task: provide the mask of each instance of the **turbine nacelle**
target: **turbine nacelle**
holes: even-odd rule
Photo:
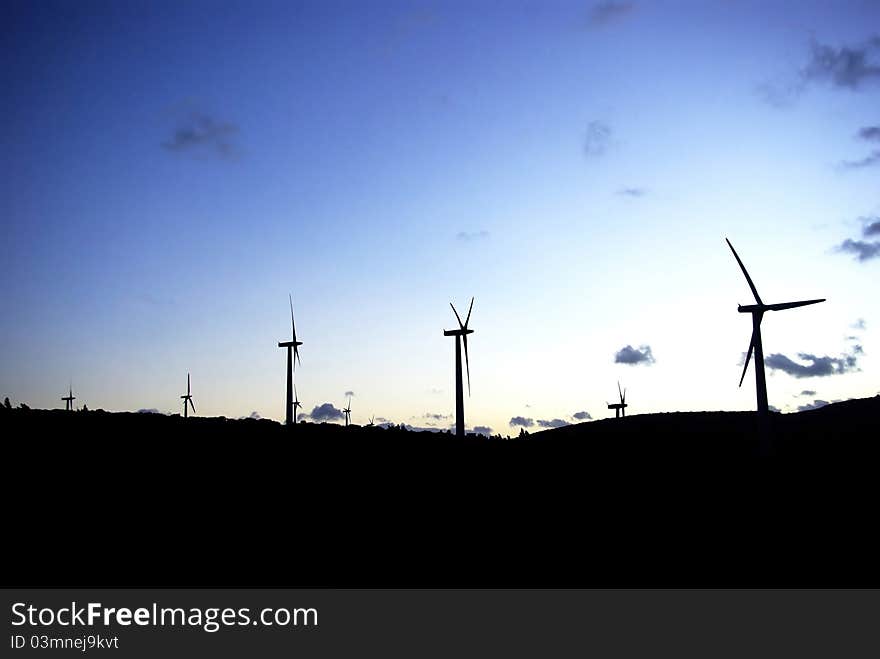
[[[444,330],[444,336],[465,336],[474,333],[474,330],[467,329],[449,330]]]

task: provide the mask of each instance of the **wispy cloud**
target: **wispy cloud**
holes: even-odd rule
[[[617,194],[623,196],[634,198],[639,198],[644,196],[647,194],[647,190],[645,188],[635,187],[626,187],[618,190]]]
[[[804,396],[811,397],[816,395],[816,391],[814,390],[807,390],[805,389],[800,392],[799,396]]]
[[[347,391],[344,393],[344,397],[348,398],[349,397],[355,397],[355,392],[351,391]]]
[[[859,169],[869,167],[874,165],[880,163],[880,150],[875,150],[868,155],[862,158],[854,160],[845,160],[840,163],[840,166],[844,169]]]
[[[490,233],[484,229],[479,231],[471,232],[461,231],[456,234],[456,239],[465,242],[470,242],[488,239]]]
[[[193,113],[181,121],[169,140],[163,143],[164,148],[177,152],[197,152],[210,154],[223,158],[230,158],[238,155],[238,149],[234,142],[234,138],[239,131],[238,125],[217,119],[206,114]]]
[[[518,426],[526,427],[530,427],[534,426],[534,421],[532,418],[528,418],[521,416],[515,416],[510,419],[509,425],[513,427]]]
[[[645,364],[647,365],[655,363],[655,359],[652,353],[650,345],[641,345],[638,349],[634,348],[630,345],[626,345],[614,354],[614,362],[629,365]]]
[[[616,2],[612,0],[608,0],[597,4],[592,7],[589,16],[589,21],[592,26],[603,26],[622,19],[630,14],[634,8],[634,3],[630,2]]]
[[[866,322],[864,318],[858,318],[855,322],[850,325],[851,328],[861,330],[866,330]]]
[[[142,408],[137,410],[138,413],[143,414],[161,414],[161,412],[156,408]]]
[[[593,120],[587,125],[586,136],[584,142],[584,152],[587,157],[599,157],[605,154],[611,144],[612,132],[611,126],[601,120]]]

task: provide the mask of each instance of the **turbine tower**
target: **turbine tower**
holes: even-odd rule
[[[763,304],[754,284],[741,260],[729,240],[725,238],[745,277],[757,304],[751,305],[738,305],[738,312],[743,313],[751,313],[753,329],[750,343],[739,386],[742,386],[746,371],[753,352],[755,356],[755,366],[757,405],[757,409],[759,416],[766,418],[768,414],[768,402],[760,326],[765,311],[774,311],[794,308],[824,302],[825,298],[792,302],[769,304]]]
[[[351,411],[351,396],[349,396],[348,406],[342,410],[345,416],[345,425],[346,427],[350,425]]]
[[[187,394],[180,397],[183,399],[183,404],[184,418],[188,418],[188,403],[192,410],[195,415],[196,411],[192,399],[190,383],[190,375],[188,372],[187,377]]]
[[[65,402],[65,411],[69,411],[73,410],[73,402],[75,398],[72,393],[72,383],[69,388],[69,392],[68,396],[60,398]]]
[[[468,391],[470,397],[470,384],[467,342],[467,335],[473,333],[468,327],[474,300],[473,296],[472,298],[466,320],[463,324],[453,304],[449,303],[459,324],[459,330],[444,330],[444,336],[456,336],[455,353],[456,406],[456,437],[465,437],[464,408],[461,361],[461,347],[462,341],[464,346],[465,363],[467,371]]]
[[[607,404],[608,409],[615,409],[615,418],[625,417],[625,409],[627,406],[625,399],[626,389],[621,390],[620,385],[618,380],[619,403]]]
[[[294,423],[293,375],[295,368],[294,359],[300,361],[298,347],[304,344],[296,339],[294,316],[292,302],[292,296],[289,295],[292,331],[292,341],[278,342],[278,347],[283,348],[287,348],[287,381],[285,411],[285,423],[289,425]]]

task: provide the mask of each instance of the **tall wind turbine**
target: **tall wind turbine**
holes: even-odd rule
[[[625,417],[625,409],[627,406],[625,399],[626,389],[621,390],[620,384],[618,380],[619,403],[607,404],[608,409],[615,409],[615,418]]]
[[[350,425],[351,413],[351,396],[349,396],[348,406],[342,410],[345,416],[345,425],[346,427]]]
[[[757,304],[751,305],[738,305],[738,312],[743,313],[751,313],[753,329],[750,343],[739,386],[742,386],[746,371],[753,352],[755,357],[756,392],[757,396],[757,410],[760,416],[764,417],[768,415],[768,401],[764,365],[764,360],[760,328],[764,312],[789,309],[824,302],[825,298],[792,302],[769,304],[763,304],[754,284],[741,260],[729,240],[725,238],[745,277]]]
[[[297,341],[295,329],[294,315],[292,303],[292,296],[289,295],[292,331],[292,341],[278,342],[278,347],[283,348],[287,347],[287,382],[285,412],[285,422],[287,425],[294,423],[293,377],[295,366],[294,359],[300,361],[298,347],[304,343]]]
[[[461,362],[461,345],[463,341],[468,383],[468,391],[470,397],[470,384],[467,342],[467,335],[473,333],[468,327],[474,300],[473,296],[472,298],[466,320],[463,324],[453,304],[449,303],[459,324],[459,330],[444,330],[444,336],[455,336],[455,361],[456,397],[456,437],[465,437],[464,409]]]
[[[69,388],[69,392],[68,396],[60,398],[65,402],[65,411],[69,411],[73,409],[73,402],[75,398],[72,393],[72,383]]]
[[[195,415],[196,411],[192,399],[190,381],[190,375],[188,372],[187,377],[187,394],[180,397],[183,399],[183,404],[184,418],[188,418],[188,403],[192,410]]]

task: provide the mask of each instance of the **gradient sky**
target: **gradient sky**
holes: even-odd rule
[[[327,401],[340,408],[350,390],[355,424],[374,416],[422,427],[451,424],[454,410],[453,341],[443,335],[475,295],[470,337],[472,396],[466,400],[467,424],[515,435],[510,418],[571,421],[578,411],[603,419],[620,379],[633,412],[755,408],[754,373],[737,388],[751,320],[735,306],[752,302],[749,289],[723,239],[731,238],[766,303],[826,296],[825,304],[766,315],[763,325],[765,355],[781,354],[807,368],[767,369],[770,404],[782,409],[878,393],[880,224],[880,81],[880,4],[873,2],[262,2],[3,2],[0,206],[0,275],[5,285],[0,320],[0,394],[36,407],[58,407],[71,379],[80,403],[94,409],[178,411],[189,370],[199,414],[283,418],[286,357],[276,342],[289,338],[288,292],[294,297],[302,361],[295,380],[306,411]],[[650,346],[654,363],[615,364],[615,354],[626,346]]]

